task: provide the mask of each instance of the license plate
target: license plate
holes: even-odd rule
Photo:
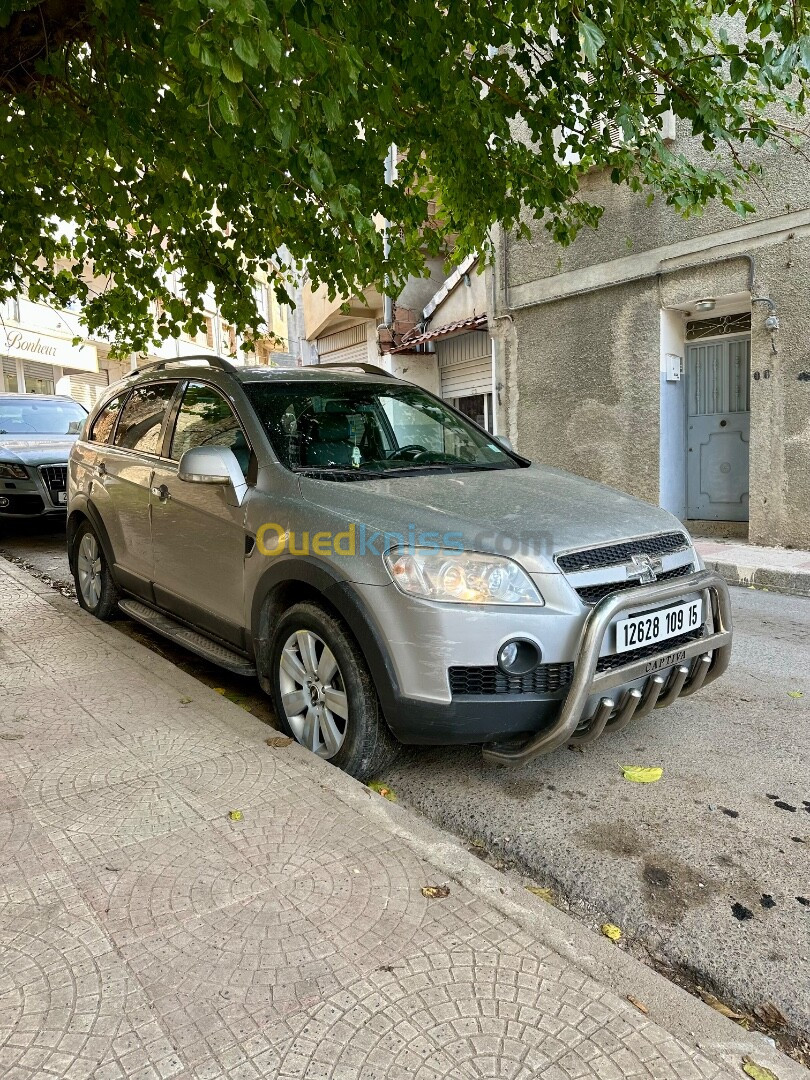
[[[618,622],[616,627],[617,639],[617,654],[633,649],[663,641],[698,628],[702,622],[702,600],[694,600],[629,618]]]
[[[66,491],[58,491],[57,494],[57,503],[62,504],[66,504],[67,500],[67,495]]]

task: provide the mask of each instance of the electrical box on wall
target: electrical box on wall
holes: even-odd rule
[[[678,355],[668,353],[666,356],[666,365],[665,369],[667,382],[680,382],[682,374],[682,357]]]

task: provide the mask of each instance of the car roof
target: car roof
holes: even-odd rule
[[[273,382],[321,382],[325,380],[341,383],[368,383],[378,384],[382,381],[400,382],[397,378],[383,369],[370,364],[356,365],[349,363],[344,366],[318,365],[297,367],[238,366],[218,356],[201,355],[185,357],[148,364],[127,374],[122,381],[129,383],[176,377],[189,378],[210,378],[212,374],[231,377],[243,384]]]
[[[33,402],[46,401],[69,402],[76,404],[80,404],[68,395],[48,395],[36,393],[26,393],[0,392],[0,402],[10,402],[29,401]]]

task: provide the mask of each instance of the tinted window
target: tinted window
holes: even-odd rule
[[[176,383],[164,383],[152,385],[141,386],[132,391],[121,413],[114,444],[124,448],[156,454],[160,453],[160,433],[165,414],[176,387]]]
[[[171,445],[170,455],[173,460],[179,460],[187,449],[199,446],[217,446],[233,449],[243,473],[247,473],[250,456],[250,449],[240,425],[230,405],[215,389],[200,383],[190,383],[184,393],[182,403],[178,413]]]
[[[44,399],[33,395],[10,400],[0,400],[0,434],[25,435],[36,434],[77,435],[81,430],[87,415],[86,410],[76,402]]]
[[[291,383],[249,383],[244,387],[280,461],[290,469],[349,479],[368,479],[376,476],[435,471],[450,472],[469,470],[510,469],[519,467],[518,462],[486,434],[420,388],[392,380],[381,385],[332,381],[316,382]]]
[[[94,422],[88,440],[103,443],[110,443],[116,420],[125,396],[123,394],[115,397],[107,404],[97,416]]]

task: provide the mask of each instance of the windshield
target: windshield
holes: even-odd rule
[[[22,436],[43,434],[64,435],[79,435],[87,415],[86,410],[78,403],[68,400],[53,400],[38,398],[34,394],[17,399],[7,400],[0,399],[0,435],[18,435]]]
[[[489,436],[418,387],[393,381],[382,385],[333,381],[297,383],[249,383],[244,387],[281,463],[291,470],[337,479],[364,479],[435,471],[444,472],[519,468],[519,464]]]

